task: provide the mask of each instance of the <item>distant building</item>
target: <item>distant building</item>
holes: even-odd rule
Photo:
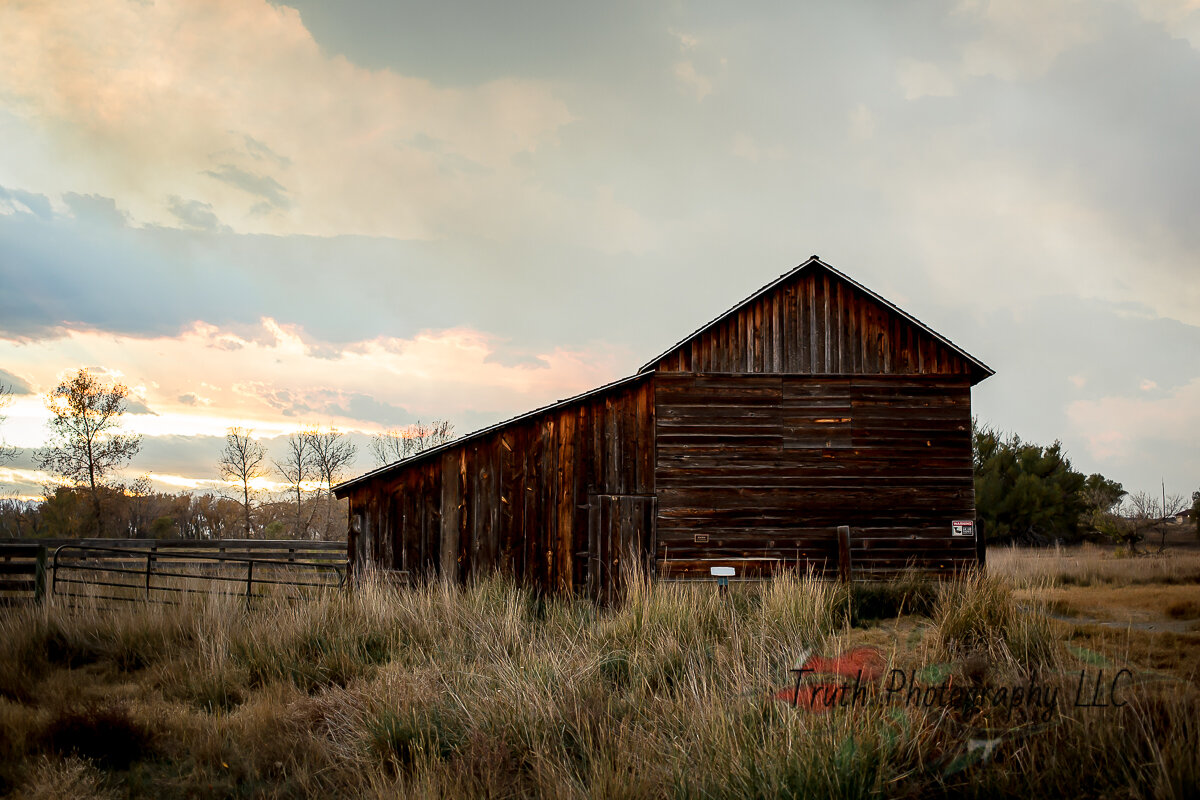
[[[1174,521],[1179,524],[1188,523],[1194,518],[1192,509],[1188,508],[1176,514]]]
[[[971,387],[994,372],[938,333],[814,256],[657,356],[632,376],[484,429],[343,483],[333,491],[349,501],[351,562],[457,579],[499,568],[545,589],[607,595],[630,558],[661,578],[707,577],[711,566],[734,566],[740,575],[759,575],[785,568],[835,570],[837,528],[850,525],[854,575],[884,575],[911,566],[942,573],[976,562],[971,430]]]

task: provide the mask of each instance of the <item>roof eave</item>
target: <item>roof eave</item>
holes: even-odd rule
[[[483,428],[396,462],[380,467],[332,487],[331,490],[337,499],[343,499],[354,487],[367,481],[382,477],[393,471],[408,467],[420,461],[450,450],[519,422],[617,388],[630,383],[645,379],[648,375],[639,372],[571,397],[566,398]]]

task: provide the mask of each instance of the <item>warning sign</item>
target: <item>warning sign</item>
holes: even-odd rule
[[[952,522],[952,536],[974,537],[975,533],[975,522],[972,520],[956,520]]]

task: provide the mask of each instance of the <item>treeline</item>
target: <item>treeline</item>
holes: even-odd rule
[[[35,453],[38,465],[57,479],[45,488],[44,502],[0,501],[0,536],[73,538],[84,537],[135,538],[283,538],[337,540],[346,538],[347,504],[335,499],[331,488],[346,476],[358,450],[345,434],[334,427],[310,426],[285,437],[281,459],[272,459],[250,429],[229,428],[222,451],[214,455],[218,471],[231,489],[230,496],[214,492],[155,493],[147,475],[127,485],[118,478],[140,450],[141,436],[125,432],[120,425],[127,408],[129,388],[117,382],[105,383],[84,367],[47,394],[49,442]],[[379,465],[407,457],[453,438],[453,425],[441,420],[427,426],[419,422],[407,428],[388,430],[372,438],[371,451]],[[0,441],[0,464],[12,459],[16,451]],[[0,410],[12,396],[6,387],[0,385]],[[282,489],[272,494],[261,490],[272,481]]]
[[[96,506],[91,491],[85,488],[57,487],[49,491],[45,500],[40,502],[7,499],[0,501],[0,537],[78,538],[96,536],[102,531],[104,536],[114,538],[164,538],[219,539],[228,538],[345,540],[347,513],[346,502],[305,492],[297,516],[297,506],[292,499],[270,499],[254,504],[247,533],[243,502],[215,493],[165,493],[151,491],[147,488],[103,486],[98,489],[100,523],[97,527]]]
[[[1085,540],[1118,542],[1135,551],[1139,545],[1158,536],[1158,547],[1163,548],[1168,526],[1179,513],[1191,506],[1196,535],[1200,538],[1200,490],[1186,498],[1182,494],[1127,492],[1121,484],[1097,473],[1088,476],[1074,469],[1060,442],[1045,446],[1023,441],[1019,436],[976,424],[972,425],[976,507],[978,517],[985,523],[989,542],[1012,541],[1027,544],[1073,543]]]

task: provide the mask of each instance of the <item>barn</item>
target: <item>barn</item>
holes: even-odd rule
[[[854,578],[883,576],[908,567],[945,573],[976,562],[971,437],[971,387],[994,373],[989,367],[881,297],[814,256],[659,354],[631,376],[502,422],[340,484],[334,494],[349,499],[351,564],[461,580],[499,569],[546,590],[608,596],[618,589],[622,568],[640,564],[660,580],[706,578],[711,566],[733,566],[739,577],[755,577],[790,568],[826,572],[847,566]]]

